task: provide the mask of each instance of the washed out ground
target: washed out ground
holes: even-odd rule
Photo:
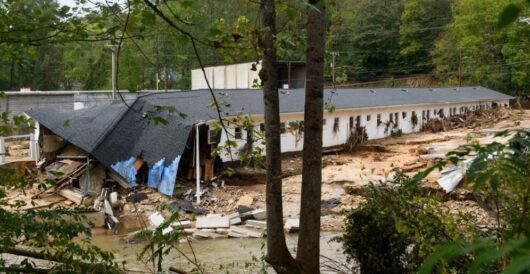
[[[360,188],[372,182],[379,183],[391,180],[398,168],[410,176],[431,165],[446,153],[472,140],[482,143],[489,143],[495,140],[494,134],[499,131],[523,128],[530,128],[530,111],[508,110],[495,117],[484,117],[465,127],[436,133],[424,132],[371,141],[360,146],[353,152],[329,152],[323,156],[322,181],[322,218],[321,227],[325,235],[339,235],[343,231],[347,212],[363,202],[363,197],[350,194],[351,189]],[[130,232],[149,225],[148,216],[158,211],[157,206],[164,202],[168,203],[184,199],[182,194],[194,189],[195,185],[191,182],[177,184],[174,197],[170,198],[150,189],[144,188],[138,190],[147,194],[147,198],[136,203],[124,203],[114,213],[120,219],[119,237],[108,232],[96,233],[94,240],[105,249],[114,250],[119,257],[128,261],[128,256],[136,256],[135,253],[128,254],[122,250],[129,250],[128,245],[135,245],[130,239]],[[233,176],[223,178],[224,183],[219,181],[214,185],[207,186],[208,193],[203,196],[203,202],[195,207],[208,210],[210,214],[233,214],[239,205],[255,208],[265,208],[265,188],[263,172],[242,169]],[[301,185],[301,156],[290,156],[282,160],[283,172],[283,197],[285,218],[299,218]],[[493,222],[492,217],[473,200],[468,198],[469,191],[462,184],[449,194],[444,194],[436,182],[440,177],[440,173],[436,171],[428,176],[424,186],[430,188],[444,196],[444,205],[449,212],[465,211],[476,216],[485,223]],[[62,206],[75,207],[73,202],[57,195],[47,195],[40,199],[30,199],[39,190],[31,188],[23,194],[15,190],[9,192],[8,200],[22,200],[28,203],[27,208],[42,208]],[[209,253],[210,247],[216,246],[222,249],[231,246],[230,241],[244,245],[251,243],[255,253],[260,254],[262,239],[249,239],[245,242],[241,239],[216,239],[200,248],[201,244],[196,243],[199,252],[216,262],[224,260]],[[21,142],[6,145],[12,152],[25,146]],[[182,214],[180,218],[193,220],[198,216],[193,214]],[[339,246],[335,245],[327,251],[321,252],[337,257],[332,251]],[[25,161],[20,161],[20,168],[31,169]],[[133,269],[142,266],[132,264]],[[117,243],[109,246],[104,243]],[[247,246],[241,250],[248,250]],[[321,245],[326,246],[327,241]]]
[[[495,140],[494,134],[502,130],[524,128],[530,128],[530,111],[507,111],[499,118],[490,120],[486,119],[473,124],[471,128],[462,128],[435,133],[422,132],[368,142],[353,152],[334,152],[323,155],[322,184],[322,214],[321,229],[325,231],[342,231],[344,227],[344,219],[348,210],[356,207],[363,201],[362,197],[349,194],[349,189],[358,188],[370,183],[381,183],[392,179],[397,169],[403,170],[409,176],[435,163],[438,157],[465,144],[472,139],[482,143],[489,143]],[[210,187],[204,202],[199,206],[215,214],[229,214],[235,212],[238,205],[243,205],[255,208],[265,208],[265,186],[263,176],[248,176],[253,171],[243,170],[239,173],[248,175],[227,177],[223,186]],[[283,186],[284,218],[299,218],[301,185],[301,166],[302,160],[300,156],[290,156],[281,161],[284,173]],[[463,198],[467,191],[463,186],[453,191],[452,195],[445,203],[449,211],[464,210],[475,214],[487,222],[490,217],[475,201]],[[169,202],[173,200],[153,191],[149,191],[148,198],[138,203],[135,208],[125,206],[124,215],[128,211],[148,215],[155,211],[155,206],[161,202]],[[426,178],[425,186],[443,193],[436,181],[440,176],[439,171],[435,171]],[[181,193],[196,187],[192,184],[179,185]]]
[[[493,142],[495,132],[508,129],[530,128],[530,111],[504,110],[494,120],[487,117],[461,128],[434,133],[423,132],[371,141],[360,146],[353,152],[330,152],[323,156],[322,183],[322,215],[321,228],[325,231],[342,231],[344,227],[344,219],[348,210],[357,207],[363,200],[361,196],[351,195],[349,190],[371,183],[381,183],[392,179],[397,169],[403,170],[406,174],[411,175],[433,164],[438,157],[465,144],[471,139],[484,143]],[[208,186],[208,192],[203,198],[203,203],[195,206],[208,210],[210,214],[233,214],[239,205],[255,208],[265,208],[265,188],[263,172],[240,169],[236,175],[223,178],[223,184],[219,181],[214,185]],[[183,199],[181,194],[195,188],[194,183],[177,183],[176,196],[171,198],[149,189],[139,189],[147,194],[147,199],[134,203],[125,203],[118,212],[122,227],[120,233],[148,226],[147,217],[157,211],[157,206],[163,202],[170,202]],[[283,178],[283,186],[284,218],[299,218],[300,204],[302,160],[300,156],[290,156],[282,160]],[[471,199],[447,199],[446,205],[449,210],[465,209],[487,219],[488,215]],[[55,206],[75,206],[72,202],[61,197],[53,195],[40,199],[34,199],[28,207],[44,207],[51,203]],[[427,177],[425,185],[442,193],[436,181],[441,175],[436,171]],[[38,191],[30,190],[24,195],[18,192],[12,192],[8,198],[14,200],[18,199],[27,200]],[[461,187],[453,191],[453,197],[466,190]],[[195,219],[194,215],[183,214],[182,218]]]

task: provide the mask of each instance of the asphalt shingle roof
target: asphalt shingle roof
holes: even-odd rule
[[[187,92],[152,93],[138,97],[130,109],[122,102],[105,103],[97,106],[74,111],[69,111],[54,109],[41,109],[26,111],[30,116],[59,136],[90,153],[108,167],[112,164],[141,154],[146,162],[151,165],[164,157],[168,163],[183,152],[193,124],[200,121],[216,120],[217,114],[212,106],[213,100],[208,89]],[[405,105],[501,100],[511,99],[512,97],[484,87],[460,87],[458,88],[389,88],[325,90],[324,101],[339,109],[382,107]],[[232,116],[242,112],[246,114],[264,114],[262,91],[257,89],[250,90],[215,90],[214,92],[222,107],[223,116]],[[303,112],[305,91],[301,88],[291,90],[280,90],[280,111],[284,113]],[[170,106],[185,114],[184,116],[161,109],[156,106]],[[155,124],[154,116],[162,117],[170,123],[167,125]],[[64,126],[64,120],[69,120],[69,126]]]

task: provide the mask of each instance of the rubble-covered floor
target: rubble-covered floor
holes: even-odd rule
[[[392,179],[396,168],[403,169],[408,174],[412,174],[434,163],[437,157],[466,143],[466,139],[471,137],[481,142],[491,142],[496,131],[507,129],[530,128],[530,111],[522,112],[518,110],[508,111],[503,110],[503,119],[474,123],[471,128],[462,128],[436,133],[422,132],[372,141],[360,147],[358,151],[349,153],[343,152],[323,155],[322,186],[322,195],[323,205],[321,229],[327,231],[340,231],[344,229],[344,218],[348,209],[356,207],[363,199],[359,196],[348,195],[348,189],[362,186],[370,182]],[[257,171],[255,176],[248,176],[241,178],[226,178],[224,185],[220,182],[208,187],[208,193],[203,196],[203,203],[193,206],[201,209],[208,210],[210,214],[228,215],[234,213],[240,205],[257,209],[265,209],[265,187],[263,177]],[[116,208],[114,214],[120,221],[120,232],[124,233],[149,225],[148,217],[157,211],[157,206],[164,201],[168,203],[178,200],[184,200],[183,193],[188,198],[193,197],[189,190],[194,190],[195,184],[190,182],[177,185],[174,197],[170,198],[148,188],[141,188],[137,191],[147,193],[147,198],[136,203],[124,202]],[[299,213],[301,182],[301,159],[298,155],[283,159],[283,168],[285,175],[283,183],[284,219],[298,219]],[[54,195],[32,200],[35,204],[27,207],[41,206],[75,206],[71,201]],[[460,208],[468,209],[485,219],[489,217],[472,201],[449,201],[445,202],[449,210]],[[427,177],[426,187],[440,189],[435,181],[441,176],[436,171]],[[11,198],[22,199],[30,202],[37,189],[27,191],[23,198],[20,193],[11,193]],[[183,213],[181,218],[194,221],[198,215],[194,213]]]

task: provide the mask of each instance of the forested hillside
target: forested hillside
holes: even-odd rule
[[[342,0],[331,1],[328,10],[329,27],[326,44],[327,59],[326,74],[329,86],[332,78],[331,62],[333,54],[337,54],[335,69],[337,86],[369,86],[482,85],[512,94],[528,92],[530,85],[530,23],[518,22],[501,29],[496,27],[500,11],[513,0]],[[24,86],[39,90],[110,89],[111,84],[111,45],[121,38],[117,34],[126,19],[120,6],[88,5],[85,10],[64,7],[52,0],[33,1],[8,1],[11,12],[1,14],[2,36],[0,40],[0,90],[17,90]],[[130,16],[125,38],[119,56],[119,88],[129,90],[156,89],[158,76],[158,89],[185,89],[190,87],[190,70],[198,65],[190,42],[148,11],[135,10]],[[258,60],[252,45],[254,32],[251,27],[257,17],[257,5],[251,1],[240,0],[218,1],[167,1],[172,12],[184,28],[196,37],[202,61],[207,65]],[[280,34],[277,38],[280,59],[301,60],[304,52],[305,30],[296,7],[279,6]],[[13,22],[36,37],[9,27]],[[67,21],[73,23],[63,30],[62,23]],[[528,9],[523,16],[529,17]],[[49,36],[53,39],[38,39]],[[97,14],[96,9],[104,11]]]

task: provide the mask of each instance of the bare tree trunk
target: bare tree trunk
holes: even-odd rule
[[[306,90],[304,116],[304,123],[305,131],[303,151],[303,165],[300,220],[300,228],[297,253],[297,259],[302,273],[319,273],[319,255],[320,247],[319,242],[320,234],[321,194],[322,146],[323,94],[323,69],[325,50],[325,34],[326,30],[324,1],[313,0],[309,3],[319,9],[310,9],[308,16],[307,29],[306,76]]]
[[[280,131],[279,98],[277,82],[277,78],[276,51],[274,45],[274,37],[276,30],[275,22],[276,18],[274,0],[262,0],[260,6],[260,13],[262,28],[262,35],[260,39],[260,46],[263,52],[262,65],[260,76],[263,87],[266,148],[266,199],[267,221],[267,252],[266,261],[279,273],[290,273],[297,272],[295,262],[292,256],[287,249],[283,227],[282,183],[281,176],[281,152]]]

